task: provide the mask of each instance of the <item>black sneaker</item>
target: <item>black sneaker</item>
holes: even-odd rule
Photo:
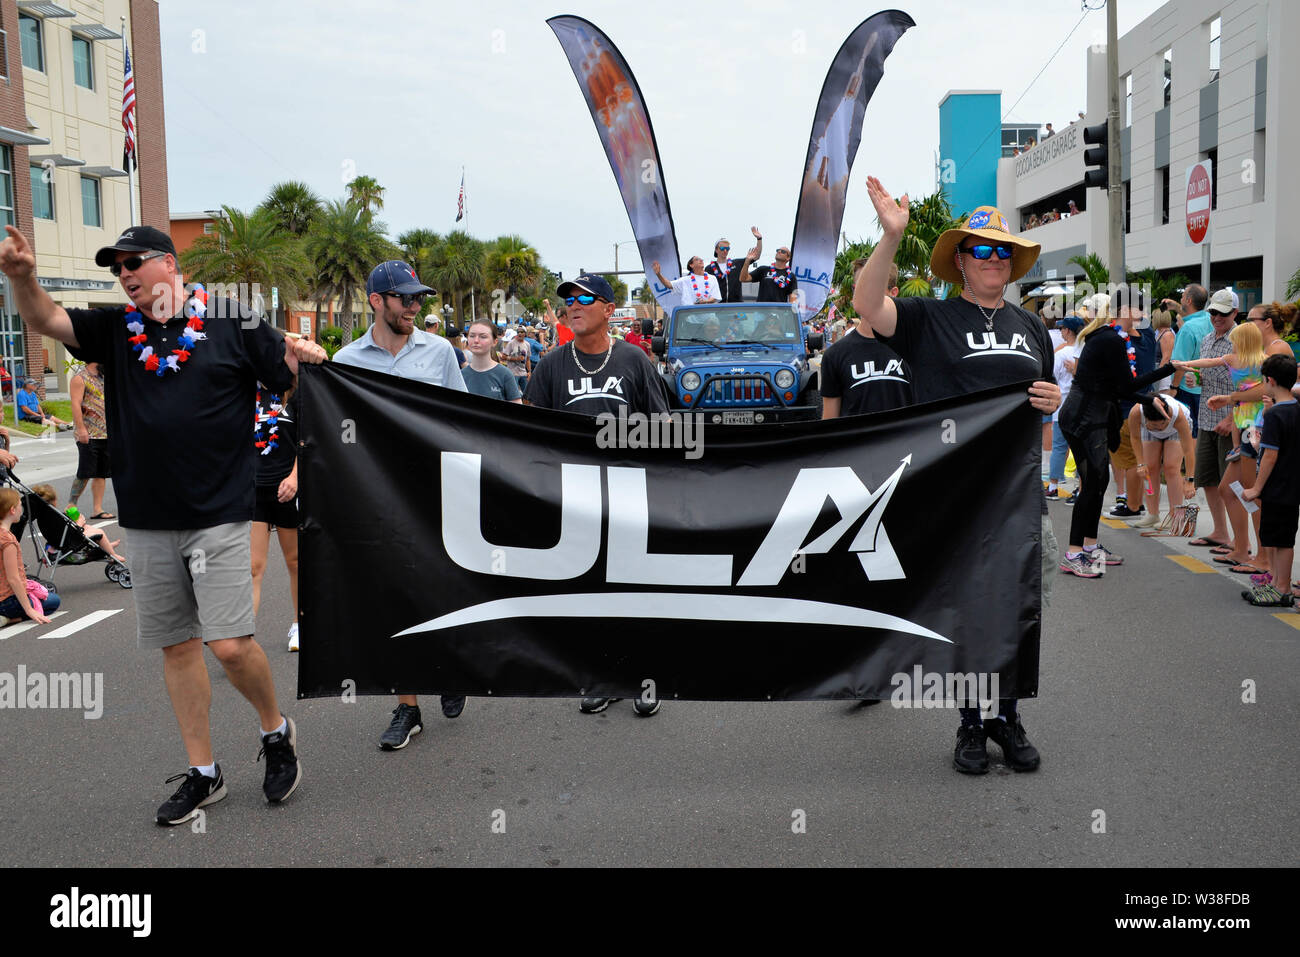
[[[444,716],[449,719],[453,719],[459,716],[463,711],[466,701],[466,696],[442,696],[440,699],[441,709]]]
[[[984,722],[984,728],[988,737],[1001,747],[1007,766],[1018,772],[1035,770],[1040,765],[1040,755],[1036,748],[1029,743],[1018,714],[1010,722],[997,718]]]
[[[633,702],[633,706],[635,714],[640,717],[647,717],[656,714],[660,709],[661,704],[660,700],[656,698],[648,704],[640,697],[636,697]]]
[[[393,716],[389,726],[381,736],[380,748],[385,751],[402,749],[408,744],[412,736],[422,731],[421,714],[419,707],[400,703],[392,713]]]
[[[596,697],[592,696],[583,698],[579,705],[579,709],[582,713],[589,714],[594,714],[605,710],[610,704],[622,699],[605,697]]]
[[[974,726],[964,725],[958,729],[953,761],[954,768],[960,772],[970,774],[983,774],[988,772],[989,764],[986,743],[986,734],[983,728]]]
[[[296,729],[293,720],[286,718],[286,730],[263,737],[262,746],[258,754],[258,761],[265,755],[266,763],[263,790],[269,803],[278,803],[289,797],[299,784],[302,776],[300,761],[296,752]]]
[[[165,783],[182,780],[183,782],[171,797],[158,808],[155,821],[160,825],[171,826],[182,824],[195,816],[199,808],[221,801],[228,795],[219,765],[216,765],[217,775],[215,779],[206,777],[196,768],[191,768],[187,773],[174,775],[168,778]]]
[[[1107,513],[1112,517],[1121,518],[1128,518],[1137,517],[1144,514],[1145,509],[1143,505],[1139,510],[1133,510],[1123,503],[1119,503]]]

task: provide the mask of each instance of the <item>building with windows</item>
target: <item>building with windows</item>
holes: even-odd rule
[[[1285,172],[1300,146],[1300,93],[1286,77],[1288,39],[1300,35],[1300,5],[1286,0],[1172,0],[1118,40],[1125,267],[1131,272],[1152,268],[1167,276],[1181,273],[1195,282],[1201,278],[1202,248],[1192,245],[1185,232],[1188,170],[1199,161],[1211,161],[1210,287],[1233,286],[1245,307],[1283,296],[1289,278],[1300,268],[1300,190],[1290,188]],[[1021,156],[999,162],[998,205],[1023,228],[1031,215],[1055,208],[1064,212],[1073,199],[1081,212],[1033,229],[1028,235],[1044,247],[1035,269],[1020,282],[1023,291],[1048,280],[1084,275],[1069,259],[1086,253],[1108,256],[1108,193],[1084,187],[1083,123],[1076,123]],[[1093,47],[1087,55],[1087,126],[1105,122],[1107,94],[1105,48]]]
[[[17,227],[35,247],[38,281],[58,303],[71,308],[125,303],[118,283],[93,261],[94,253],[134,222],[169,228],[158,0],[0,0],[0,140],[0,222]],[[7,362],[17,375],[33,374],[40,384],[44,367],[58,374],[61,391],[66,385],[63,344],[27,335],[6,288],[0,304],[0,319]],[[139,166],[132,195],[123,163],[124,132],[122,125],[123,71],[122,35],[125,28],[134,72]]]

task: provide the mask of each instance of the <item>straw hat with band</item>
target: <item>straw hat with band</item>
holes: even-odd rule
[[[932,273],[947,282],[960,285],[964,283],[963,276],[954,262],[954,253],[968,236],[991,245],[1010,245],[1013,250],[1009,282],[1014,282],[1027,273],[1036,261],[1041,248],[1039,244],[1011,234],[1007,218],[994,206],[980,206],[971,213],[961,226],[944,232],[935,243],[930,264]]]

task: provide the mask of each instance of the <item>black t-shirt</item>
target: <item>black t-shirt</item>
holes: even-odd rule
[[[1172,366],[1165,366],[1142,373],[1134,377],[1134,366],[1129,362],[1126,343],[1114,328],[1103,326],[1089,334],[1079,355],[1066,406],[1062,408],[1060,419],[1061,427],[1068,432],[1081,433],[1089,428],[1116,422],[1113,411],[1118,413],[1120,423],[1135,402],[1132,397],[1172,371]]]
[[[992,331],[988,330],[985,315],[976,304],[961,298],[942,300],[916,297],[894,299],[898,323],[893,337],[879,337],[909,364],[917,403],[921,403],[970,393],[1010,383],[1029,380],[1054,382],[1054,352],[1049,334],[1041,320],[1014,304],[1006,303],[994,313]]]
[[[750,279],[760,283],[758,301],[767,302],[788,302],[791,294],[797,291],[797,281],[791,268],[779,269],[774,266],[758,266],[749,268]]]
[[[242,308],[234,301],[210,299],[202,330],[206,338],[195,342],[186,362],[160,376],[147,369],[131,346],[124,308],[67,309],[79,347],[70,350],[78,359],[101,362],[105,371],[105,407],[115,493],[122,527],[167,530],[190,530],[253,519],[255,462],[249,427],[253,418],[258,380],[275,391],[287,390],[293,378],[284,360],[285,340],[260,319],[255,324],[241,320]],[[171,355],[187,322],[183,314],[164,323],[142,318],[146,345],[165,358]]]
[[[855,331],[846,335],[826,350],[821,363],[820,390],[824,398],[841,398],[841,416],[860,415],[913,405],[914,397],[910,374],[905,363],[894,350],[877,339],[864,336]]]
[[[1300,402],[1289,401],[1277,404],[1265,411],[1260,441],[1263,449],[1277,449],[1277,459],[1260,496],[1263,502],[1289,506],[1300,504]]]
[[[744,258],[730,260],[731,265],[729,270],[715,260],[704,267],[706,273],[712,275],[717,279],[723,302],[742,302],[742,285],[740,277],[744,264]]]
[[[254,446],[257,485],[276,487],[290,474],[296,461],[297,423],[297,397],[295,392],[286,405],[282,400],[282,395],[260,387],[256,396],[254,435]]]
[[[669,400],[664,382],[641,349],[615,338],[608,362],[597,374],[581,371],[574,358],[573,343],[566,344],[543,356],[535,367],[525,394],[526,400],[532,405],[593,416],[606,412],[617,414],[622,408],[628,413],[669,412]],[[605,353],[590,354],[577,350],[577,360],[585,370],[598,369],[605,360]]]

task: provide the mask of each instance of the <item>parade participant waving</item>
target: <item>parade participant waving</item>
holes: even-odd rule
[[[687,261],[687,274],[675,280],[666,279],[662,274],[659,261],[654,261],[651,265],[656,276],[663,285],[669,287],[680,296],[680,305],[695,305],[716,303],[722,300],[717,279],[704,272],[702,257],[694,256]]]
[[[714,248],[715,259],[704,268],[706,272],[717,279],[723,302],[742,302],[741,275],[746,260],[734,259],[730,256],[731,245],[729,240],[722,238],[717,241]],[[751,230],[757,242],[748,255],[749,261],[755,261],[762,255],[762,235],[755,225]]]
[[[1006,286],[1028,272],[1037,258],[1040,245],[1011,234],[1006,218],[993,206],[980,206],[957,228],[945,231],[935,243],[930,261],[933,274],[963,289],[955,299],[893,298],[887,294],[890,269],[910,217],[907,194],[896,202],[875,176],[867,180],[868,192],[884,234],[854,281],[853,307],[864,322],[908,363],[917,402],[927,402],[1035,378],[1027,393],[1030,405],[1041,414],[1051,414],[1060,404],[1060,392],[1053,378],[1053,347],[1046,328],[1038,318],[1004,299]],[[1003,699],[996,718],[983,723],[977,706],[964,707],[953,760],[955,769],[964,773],[985,774],[989,766],[986,743],[990,737],[1001,746],[1008,766],[1021,772],[1038,768],[1040,753],[1028,742],[1014,699]],[[1056,544],[1043,498],[1041,504],[1042,563],[1045,569],[1056,565]],[[1043,581],[1044,603],[1050,598],[1050,583]]]
[[[0,249],[0,270],[10,277],[18,310],[34,332],[63,341],[78,358],[104,365],[109,442],[121,526],[128,531],[139,647],[162,650],[164,676],[190,764],[179,788],[156,812],[158,824],[179,824],[226,795],[224,779],[212,753],[209,710],[212,695],[203,653],[205,644],[222,664],[232,685],[254,706],[260,721],[262,752],[267,760],[263,791],[272,804],[288,798],[301,779],[294,722],[281,714],[267,657],[255,641],[249,532],[254,503],[254,462],[247,441],[258,379],[277,390],[287,389],[301,362],[324,362],[324,348],[302,339],[287,342],[259,317],[232,300],[209,301],[201,287],[185,287],[171,238],[156,228],[134,225],[94,257],[118,279],[131,305],[84,310],[62,308],[38,285],[34,252],[23,234],[10,225]]]
[[[790,250],[784,246],[776,250],[774,262],[771,266],[749,267],[757,257],[755,253],[745,260],[740,276],[741,282],[759,282],[758,302],[798,302],[797,292],[798,284],[791,267]]]

